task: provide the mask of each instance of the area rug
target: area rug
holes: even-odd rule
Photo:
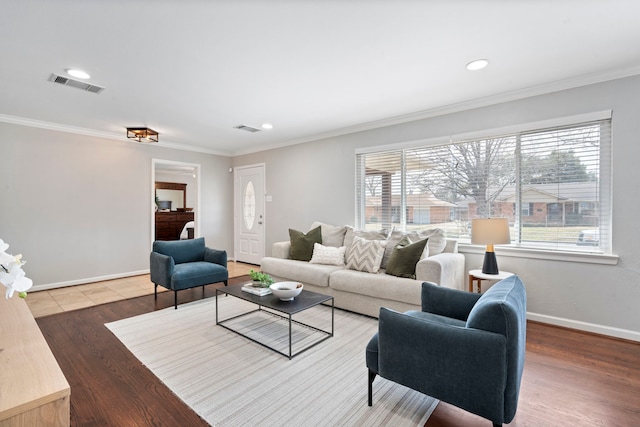
[[[335,335],[290,360],[283,356],[215,324],[216,312],[215,297],[182,305],[176,310],[170,308],[105,324],[129,350],[181,399],[212,426],[353,426],[370,425],[423,426],[439,401],[379,377],[374,382],[373,408],[367,406],[367,371],[365,363],[365,346],[377,329],[377,320],[335,309]],[[331,307],[319,306],[298,314],[293,318],[325,330],[331,329]],[[256,306],[230,296],[218,298],[220,319],[226,319]],[[235,328],[256,328],[266,320],[249,316],[236,321]],[[302,342],[312,338],[313,333],[306,334],[303,328],[294,329],[294,341]],[[278,329],[289,325],[274,322],[264,335],[279,334]]]

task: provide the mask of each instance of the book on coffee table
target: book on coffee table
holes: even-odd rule
[[[260,287],[254,287],[250,282],[249,284],[243,285],[241,289],[245,292],[260,296],[263,296],[272,294],[272,292],[270,288]]]

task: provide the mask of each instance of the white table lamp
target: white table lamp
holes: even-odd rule
[[[501,244],[511,244],[508,219],[506,218],[489,218],[485,219],[472,219],[471,244],[486,244],[486,250],[483,264],[482,273],[497,275],[499,272],[496,257],[494,250],[494,245]]]

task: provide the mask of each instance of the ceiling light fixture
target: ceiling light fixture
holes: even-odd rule
[[[127,138],[136,140],[139,142],[149,143],[154,142],[158,142],[159,138],[158,132],[153,130],[149,128],[143,127],[145,128],[127,128]]]
[[[267,130],[273,129],[273,125],[269,123],[264,123],[260,126],[264,129]]]
[[[486,67],[489,63],[490,62],[486,59],[479,59],[470,62],[466,64],[466,68],[471,71],[474,71],[482,69]]]
[[[89,79],[90,75],[84,71],[83,70],[75,69],[66,69],[67,74],[72,75],[70,76],[82,79]]]

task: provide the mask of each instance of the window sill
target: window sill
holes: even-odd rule
[[[594,253],[574,251],[560,251],[502,246],[496,246],[496,255],[503,257],[508,257],[534,259],[539,259],[557,261],[584,263],[610,265],[616,265],[619,259],[618,255]],[[459,242],[458,247],[460,253],[467,254],[485,254],[485,246],[474,245]]]

